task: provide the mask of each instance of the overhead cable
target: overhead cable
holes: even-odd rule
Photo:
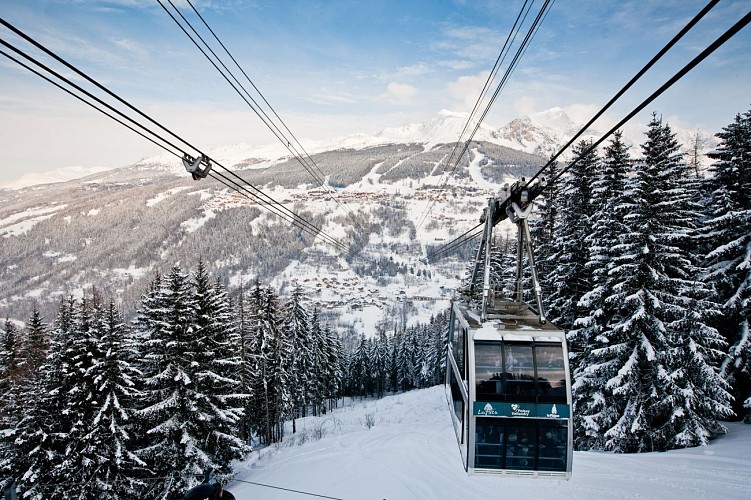
[[[482,230],[483,224],[481,223],[460,235],[450,242],[444,245],[435,251],[427,255],[428,260],[433,261],[451,253],[476,237],[482,234]]]
[[[325,176],[313,159],[309,156],[297,139],[245,72],[240,66],[202,16],[198,12],[192,4],[190,5],[218,42],[240,70],[279,121],[284,129],[290,134],[291,138],[287,136],[273,120],[199,33],[192,24],[180,11],[171,0],[167,0],[170,5],[201,43],[200,45],[194,37],[172,13],[161,0],[156,0],[163,9],[204,56],[282,144],[338,206],[343,206],[332,194],[332,190],[326,181]],[[358,227],[363,228],[348,207],[343,207],[349,216]],[[295,144],[296,142],[305,153],[305,158],[298,150]],[[205,51],[210,52],[211,56]],[[205,46],[206,50],[201,45]]]
[[[631,78],[591,119],[555,154],[551,157],[547,163],[530,179],[529,183],[533,182],[545,170],[556,161],[558,157],[580,137],[598,119],[657,62],[691,29],[713,8],[718,4],[720,0],[711,0],[699,13],[676,34],[654,57]]]
[[[534,2],[527,7],[529,0],[525,1],[513,25],[490,72],[478,97],[458,138],[446,163],[451,164],[458,149],[459,145],[463,143],[462,138],[472,122],[474,116],[480,105],[484,100],[492,82],[496,76],[519,32]],[[439,181],[439,185],[443,183],[443,175],[448,175],[448,172],[443,172]]]
[[[591,144],[587,149],[581,152],[577,158],[559,172],[556,176],[551,179],[551,182],[555,181],[565,173],[583,157],[594,150],[611,135],[641,111],[674,84],[720,47],[751,22],[751,13],[750,11],[698,55],[677,72],[672,77],[645,99],[627,115],[599,139]]]
[[[463,141],[460,136],[458,143],[463,145],[452,168],[448,173],[445,180],[439,183],[439,189],[444,189],[452,177],[465,153],[467,152],[471,142],[501,91],[505,86],[509,78],[518,64],[527,47],[537,32],[542,21],[546,16],[548,11],[552,6],[554,0],[546,0],[528,30],[523,41],[520,44],[514,56],[497,87],[486,106],[480,118],[476,120],[476,125],[467,139]],[[434,199],[428,206],[418,226],[418,229],[427,218],[435,203]]]
[[[212,160],[200,150],[135,107],[54,53],[0,17],[0,23],[71,70],[170,135],[211,161],[226,171],[233,179],[216,171],[216,176],[221,177],[226,185],[257,201],[264,208],[304,231],[314,236],[319,236],[327,243],[343,251],[348,247],[284,206],[256,187],[246,181],[216,160]],[[181,156],[174,149],[185,155],[185,148],[175,144],[86,90],[51,68],[1,38],[0,43],[74,89],[130,122],[152,136],[151,138],[133,128],[103,109],[86,100],[41,74],[3,51],[4,55],[29,70],[123,125],[175,156]]]
[[[598,140],[592,143],[554,177],[549,181],[552,183],[562,176],[582,158],[595,149],[611,135],[625,124],[674,84],[751,22],[751,11],[747,14],[726,31],[698,55],[677,72],[672,77],[645,99]],[[458,247],[457,242],[462,236],[448,243],[436,251],[433,255],[443,255]],[[701,16],[708,12],[707,8],[711,9],[717,2],[713,1],[700,12]],[[549,167],[553,163],[552,159],[541,171]],[[534,177],[525,185],[529,186],[534,181]],[[692,19],[691,26],[696,23]],[[685,34],[683,29],[680,35]],[[465,237],[464,243],[469,240]],[[664,50],[659,52],[664,55]],[[653,64],[653,60],[648,65]],[[603,114],[599,111],[598,115]]]

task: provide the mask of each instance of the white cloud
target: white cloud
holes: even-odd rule
[[[536,102],[534,98],[528,95],[523,95],[517,99],[514,103],[514,108],[518,114],[523,115],[528,115],[533,114],[536,110]]]
[[[412,98],[417,94],[417,88],[411,85],[402,83],[392,82],[387,85],[387,92],[381,96],[386,101],[395,104],[408,104],[412,102]]]
[[[447,89],[450,97],[455,101],[458,106],[467,111],[472,109],[478,98],[490,73],[486,71],[476,75],[462,76],[447,85]]]
[[[405,77],[418,76],[423,75],[429,72],[429,66],[424,63],[418,63],[409,66],[405,66],[400,68],[396,71],[396,77]]]

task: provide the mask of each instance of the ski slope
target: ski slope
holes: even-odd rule
[[[751,425],[728,423],[729,433],[712,442],[710,446],[659,453],[624,455],[589,452],[574,452],[573,473],[571,480],[488,477],[468,476],[463,469],[443,388],[443,386],[363,402],[347,400],[345,405],[325,416],[298,420],[298,433],[279,447],[270,447],[253,453],[251,459],[236,466],[236,480],[226,486],[238,499],[297,500],[320,498],[309,494],[342,499],[514,499],[584,500],[591,499],[720,499],[727,500],[751,498]],[[306,443],[299,445],[289,440],[305,437]],[[325,435],[322,439],[314,440],[315,435]]]

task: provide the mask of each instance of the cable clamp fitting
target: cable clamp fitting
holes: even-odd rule
[[[212,166],[210,159],[204,155],[200,155],[199,157],[195,158],[186,153],[185,153],[182,159],[183,164],[185,168],[192,176],[194,180],[199,180],[207,177],[207,176],[211,170]]]

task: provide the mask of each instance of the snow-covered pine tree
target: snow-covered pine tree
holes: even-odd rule
[[[751,424],[751,336],[749,324],[751,316],[751,181],[751,109],[743,114],[737,114],[733,122],[715,136],[721,141],[716,150],[707,155],[715,162],[711,167],[711,176],[706,180],[705,191],[710,193],[705,203],[709,215],[704,228],[704,235],[708,248],[706,259],[706,281],[715,288],[714,300],[720,304],[723,313],[716,325],[728,344],[727,353],[721,366],[721,374],[731,384],[734,401],[733,407],[736,414],[745,416],[745,421]]]
[[[327,359],[326,352],[328,340],[319,318],[318,311],[314,310],[310,328],[310,358],[309,362],[311,370],[310,383],[308,391],[312,408],[313,415],[319,415],[324,408],[324,402],[327,396],[326,385],[326,368]]]
[[[615,320],[615,310],[604,300],[613,294],[609,272],[613,265],[612,245],[625,230],[622,223],[624,214],[622,208],[624,188],[631,162],[627,146],[622,140],[622,133],[616,132],[604,151],[602,166],[596,173],[592,183],[592,201],[593,213],[590,233],[584,238],[589,250],[589,260],[584,264],[592,280],[589,290],[579,299],[578,307],[583,314],[574,322],[574,329],[569,332],[568,339],[575,348],[571,350],[570,361],[573,381],[572,385],[576,449],[602,449],[603,433],[591,416],[610,411],[604,397],[606,380],[600,370],[599,349],[609,344],[607,325]]]
[[[85,439],[89,447],[89,454],[96,463],[95,478],[90,484],[91,490],[96,492],[97,498],[110,499],[127,498],[145,490],[146,483],[139,479],[145,465],[133,452],[135,444],[132,438],[133,425],[132,418],[138,395],[135,382],[143,375],[133,366],[137,356],[137,344],[115,304],[111,299],[107,308],[95,308],[94,315],[99,346],[102,355],[91,367],[87,375],[93,382],[98,395],[92,421]]]
[[[301,287],[297,284],[284,306],[282,329],[292,346],[291,350],[289,390],[291,401],[291,410],[289,416],[292,420],[293,433],[296,432],[296,418],[306,416],[307,403],[306,398],[306,387],[309,383],[310,371],[305,364],[306,360],[310,359],[309,351],[310,347],[310,319],[307,311],[303,305],[303,292]]]
[[[14,428],[11,472],[18,482],[18,490],[24,499],[39,500],[58,497],[63,498],[60,485],[66,481],[66,477],[60,474],[59,466],[65,458],[66,449],[69,442],[68,432],[72,426],[67,414],[67,392],[72,388],[64,376],[72,361],[64,356],[69,350],[71,341],[70,322],[66,320],[71,315],[72,303],[62,300],[54,330],[49,338],[49,353],[43,363],[32,372],[24,385],[25,414]],[[32,320],[27,324],[37,332],[47,332],[47,327],[37,313],[32,313]]]
[[[239,436],[245,444],[251,445],[253,431],[252,420],[252,404],[255,396],[253,391],[258,377],[257,363],[253,353],[255,340],[253,334],[252,322],[248,313],[247,299],[244,287],[241,283],[237,301],[237,326],[239,334],[241,365],[239,371],[240,384],[239,392],[247,395],[243,405],[243,414],[239,429]]]
[[[387,366],[388,362],[388,344],[386,332],[384,325],[381,325],[377,332],[376,336],[371,343],[369,357],[371,360],[371,366],[374,390],[375,395],[379,398],[383,397],[386,391]]]
[[[96,388],[91,368],[103,358],[104,354],[100,348],[100,333],[94,315],[101,315],[101,305],[97,296],[89,298],[84,297],[78,302],[74,303],[70,319],[70,341],[62,355],[65,360],[70,360],[63,364],[62,376],[69,388],[65,395],[65,409],[66,423],[70,426],[66,429],[67,441],[65,453],[62,461],[54,466],[57,470],[55,475],[77,484],[91,484],[94,495],[99,495],[96,473],[99,466],[96,450],[88,438],[96,411],[101,402],[99,398],[100,394]],[[66,498],[77,499],[89,498],[89,492],[71,490],[65,494]]]
[[[435,316],[431,317],[429,329],[431,339],[430,354],[427,360],[429,367],[432,367],[431,385],[443,384],[445,380],[446,358],[445,360],[448,340],[448,325],[449,315],[447,311],[441,311]]]
[[[351,353],[349,363],[349,374],[351,397],[365,397],[368,385],[369,363],[368,353],[369,341],[361,334],[360,341],[354,351]]]
[[[49,332],[47,326],[42,319],[36,303],[28,320],[22,334],[22,340],[20,344],[19,359],[20,378],[23,380],[28,380],[36,373],[41,365],[45,362],[49,347]],[[66,329],[67,325],[64,324],[58,328]],[[61,301],[61,312],[63,309],[63,301]]]
[[[591,218],[593,214],[592,195],[592,184],[600,162],[595,150],[590,150],[592,141],[581,141],[573,149],[575,163],[561,179],[558,201],[558,221],[554,228],[553,245],[554,250],[548,257],[544,265],[550,270],[546,278],[550,292],[544,297],[548,305],[548,317],[559,327],[566,330],[571,329],[576,318],[581,316],[578,301],[589,289],[591,278],[585,265],[589,258],[589,249],[585,240],[590,231]],[[571,350],[576,351],[575,344]]]
[[[547,173],[548,184],[542,195],[535,200],[534,218],[529,218],[530,230],[533,241],[538,274],[545,295],[550,288],[548,279],[551,269],[555,267],[550,258],[554,251],[553,241],[555,226],[559,216],[559,182],[557,178],[559,170],[558,162],[554,161],[549,165]]]
[[[3,329],[0,333],[0,429],[14,429],[22,416],[17,409],[22,407],[20,395],[21,389],[20,371],[18,367],[19,359],[18,347],[19,332],[16,326],[7,317]],[[12,477],[14,450],[13,438],[12,433],[2,432],[0,436],[0,474],[4,477]]]
[[[326,345],[326,359],[327,361],[325,369],[326,385],[326,396],[330,410],[334,408],[342,392],[343,378],[343,366],[344,350],[342,342],[338,334],[328,326],[324,326],[324,334],[327,340]]]
[[[245,311],[247,319],[245,328],[248,332],[245,334],[247,361],[246,370],[251,376],[249,382],[251,395],[246,408],[246,417],[249,423],[251,433],[255,435],[265,444],[265,430],[266,400],[267,390],[265,384],[265,380],[269,358],[268,353],[269,348],[267,338],[264,333],[263,308],[265,297],[265,292],[257,279],[247,297]]]
[[[202,450],[210,459],[216,472],[227,474],[231,473],[230,462],[243,457],[246,451],[245,444],[239,436],[239,428],[244,412],[244,396],[240,391],[240,380],[238,376],[241,364],[240,354],[236,348],[241,343],[227,292],[219,282],[212,283],[203,262],[199,260],[197,270],[193,273],[191,302],[193,306],[195,334],[200,348],[194,384],[196,390],[194,404],[199,413],[208,417],[196,423],[195,431]]]
[[[19,363],[19,330],[7,317],[3,329],[0,333],[0,428],[13,428],[20,417],[17,410],[20,406],[20,384],[21,386]]]
[[[388,391],[395,392],[398,390],[398,346],[399,342],[396,334],[392,335],[387,335],[387,349],[386,380]]]
[[[201,412],[195,401],[205,398],[197,384],[199,370],[207,361],[206,348],[194,322],[194,304],[191,298],[191,287],[187,277],[178,266],[174,266],[167,275],[153,283],[148,294],[143,298],[135,326],[142,338],[142,364],[139,369],[144,373],[142,407],[138,412],[147,441],[144,447],[137,451],[139,458],[146,462],[154,477],[160,478],[151,484],[150,495],[154,498],[167,499],[190,488],[206,469],[216,465],[202,447],[206,435],[202,433],[199,422],[212,419],[213,415]]]
[[[292,344],[290,338],[284,334],[279,307],[279,299],[274,291],[270,287],[265,293],[263,331],[269,350],[264,380],[266,397],[265,406],[265,415],[266,443],[280,442],[283,438],[284,422],[285,417],[291,408],[290,382],[292,375],[289,370],[292,366],[291,361]]]
[[[414,362],[415,358],[414,349],[414,337],[412,329],[402,329],[397,336],[398,341],[396,346],[397,352],[396,359],[397,365],[398,391],[407,391],[414,388],[414,377],[415,371]]]
[[[627,212],[623,219],[625,231],[613,249],[612,286],[613,294],[606,298],[606,304],[618,306],[607,329],[608,344],[597,351],[601,376],[607,377],[606,390],[607,409],[591,417],[593,425],[605,433],[605,449],[621,452],[637,452],[662,450],[704,442],[712,431],[713,419],[721,416],[728,400],[723,400],[721,387],[707,362],[698,367],[699,374],[693,376],[685,370],[686,360],[697,361],[695,353],[708,345],[710,350],[716,338],[708,340],[701,335],[711,335],[711,330],[703,324],[701,312],[693,315],[688,306],[698,305],[693,299],[696,271],[681,245],[688,232],[687,225],[690,218],[682,201],[687,197],[679,182],[685,175],[678,144],[672,131],[655,116],[650,123],[646,141],[643,145],[644,161],[638,164],[634,175],[628,181],[623,207]],[[705,414],[706,406],[697,407],[695,395],[717,398],[708,405],[714,408],[715,414]],[[689,331],[683,330],[688,322],[692,325]]]

